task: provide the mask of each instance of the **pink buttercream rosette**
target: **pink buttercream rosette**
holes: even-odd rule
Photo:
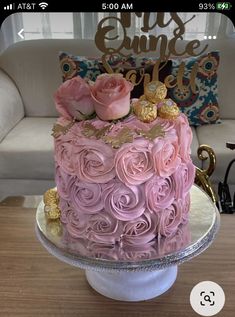
[[[103,204],[101,198],[102,191],[102,187],[101,184],[93,183],[88,183],[81,181],[77,180],[70,189],[69,192],[70,192],[69,199],[75,209],[86,214],[92,214],[100,212],[103,208]]]
[[[124,244],[137,245],[142,245],[147,243],[154,239],[156,237],[158,221],[158,217],[154,214],[150,213],[146,210],[141,216],[136,219],[131,220],[125,223],[122,237],[122,241]]]
[[[80,180],[85,182],[96,183],[106,183],[115,177],[114,160],[114,155],[113,150],[110,146],[106,145],[103,141],[90,139],[81,138],[76,141],[76,154],[73,156],[76,161],[76,172]]]
[[[77,210],[75,209],[65,201],[60,201],[61,216],[60,218],[61,222],[65,224],[66,228],[70,235],[74,238],[84,238],[86,231],[87,223],[88,219],[87,216],[81,213]]]
[[[176,132],[178,136],[179,148],[179,153],[181,157],[181,159],[185,162],[189,161],[191,158],[190,159],[191,151],[191,145],[193,136],[191,127],[189,125],[187,117],[183,114],[182,114],[176,119],[175,124],[175,126]]]
[[[67,133],[67,134],[55,139],[55,160],[57,164],[61,167],[64,172],[70,175],[76,175],[76,163],[74,159],[75,157],[75,152],[76,148],[74,145],[75,139],[73,133]]]
[[[183,201],[179,200],[178,201],[174,201],[169,207],[163,210],[159,211],[158,215],[159,215],[158,233],[162,236],[168,237],[176,233],[177,230],[182,221],[182,202]]]
[[[150,141],[142,139],[136,139],[131,143],[125,144],[116,152],[115,157],[115,165],[116,173],[118,177],[124,184],[129,185],[139,185],[145,182],[149,179],[154,175],[154,171],[152,161],[152,157],[151,150],[153,145]]]
[[[179,199],[183,199],[189,191],[191,188],[194,182],[195,176],[195,167],[191,160],[190,160],[186,163],[181,163],[178,167],[176,171],[174,172],[173,177],[175,181],[176,186],[175,188],[176,194],[176,198]]]
[[[188,192],[182,202],[182,223],[185,224],[188,222],[189,218],[190,205],[191,203],[190,192]]]
[[[105,187],[102,194],[102,200],[104,205],[104,209],[108,212],[113,215],[114,218],[125,221],[128,221],[136,218],[143,214],[145,210],[145,202],[143,188],[140,186],[127,186],[118,180],[115,179],[109,182]]]
[[[120,258],[127,261],[137,261],[147,259],[153,259],[154,256],[156,258],[158,254],[154,246],[154,245],[156,242],[154,240],[140,245],[130,244],[122,244],[120,248],[119,249],[119,260]]]
[[[122,74],[103,74],[98,76],[93,86],[91,86],[92,98],[93,98],[95,110],[99,118],[103,120],[115,120],[121,118],[125,116],[129,113],[130,109],[130,92],[133,88],[133,84],[124,79]]]
[[[56,169],[55,174],[55,180],[57,188],[58,193],[60,198],[67,200],[71,199],[70,198],[71,189],[72,189],[77,179],[75,176],[70,175],[65,172],[58,166]]]
[[[104,212],[97,213],[89,216],[89,220],[87,221],[86,228],[86,236],[89,240],[100,243],[110,244],[114,244],[120,240],[120,237],[123,229],[122,222],[112,216],[109,212],[103,211]]]
[[[167,138],[159,138],[154,141],[154,145],[152,149],[153,161],[154,168],[156,172],[157,175],[163,177],[167,177],[171,175],[175,172],[179,165],[181,161],[179,154],[179,148],[178,141],[177,137],[173,135],[174,136],[170,136]]]
[[[175,183],[173,178],[172,177],[168,177],[164,178],[157,176],[152,177],[149,181],[145,183],[145,195],[146,199],[147,207],[151,212],[157,212],[162,209],[164,209],[170,206],[173,202],[175,198]]]

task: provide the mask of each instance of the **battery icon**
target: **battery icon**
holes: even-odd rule
[[[217,2],[216,5],[216,9],[219,10],[230,10],[230,9],[232,6],[230,2]]]

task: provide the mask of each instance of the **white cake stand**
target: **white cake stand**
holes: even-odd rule
[[[191,204],[190,215],[188,224],[181,226],[175,236],[167,239],[158,240],[139,248],[122,246],[107,246],[88,242],[90,241],[79,239],[71,239],[59,222],[51,221],[48,222],[44,214],[44,205],[42,201],[37,208],[36,221],[36,231],[38,239],[49,252],[60,260],[74,266],[85,269],[86,277],[89,283],[96,291],[105,296],[116,300],[131,301],[138,301],[150,299],[158,296],[164,293],[172,286],[176,279],[177,275],[177,266],[182,263],[191,259],[207,249],[214,239],[219,228],[220,220],[219,212],[207,194],[198,187],[194,185],[191,190]]]

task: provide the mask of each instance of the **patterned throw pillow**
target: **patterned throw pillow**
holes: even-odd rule
[[[218,78],[217,71],[219,64],[219,52],[216,51],[196,57],[191,57],[183,59],[177,59],[172,61],[172,75],[176,77],[179,69],[179,65],[183,62],[185,63],[185,67],[183,81],[183,85],[185,85],[185,89],[181,90],[176,86],[173,88],[168,88],[168,97],[174,100],[180,108],[182,112],[186,114],[189,120],[190,125],[197,126],[208,124],[221,123],[218,102]],[[192,68],[195,63],[198,63],[198,69],[195,81],[197,89],[197,93],[193,93],[189,85],[188,88]]]
[[[61,70],[62,72],[62,77],[63,81],[65,81],[79,75],[83,78],[87,78],[91,80],[95,81],[96,77],[101,74],[101,72],[99,66],[99,62],[97,59],[93,58],[88,58],[80,56],[74,56],[70,54],[64,52],[60,52],[59,57]]]

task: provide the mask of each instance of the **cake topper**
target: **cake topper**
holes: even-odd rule
[[[205,52],[209,44],[205,44],[201,47],[201,41],[196,39],[187,42],[184,47],[179,49],[177,44],[181,41],[186,31],[185,26],[197,16],[193,15],[187,20],[183,22],[178,13],[174,12],[167,13],[163,12],[152,13],[142,12],[122,12],[120,17],[109,16],[102,19],[98,24],[95,36],[95,43],[98,49],[103,53],[102,58],[102,64],[108,73],[114,73],[115,71],[110,65],[110,59],[114,55],[119,55],[121,59],[132,55],[138,55],[142,53],[152,52],[158,56],[155,63],[166,62],[173,56],[177,57],[188,56],[198,56]],[[164,82],[169,89],[177,86],[182,92],[184,88],[183,80],[184,74],[185,63],[181,62],[178,73],[174,82],[171,75],[166,76]],[[128,34],[128,30],[131,26],[132,20],[132,15],[136,15],[141,24],[141,36],[135,35],[131,38]],[[197,88],[195,82],[196,74],[199,66],[195,62],[191,70],[189,85],[193,93],[197,93]],[[148,33],[156,27],[161,30],[174,23],[176,27],[172,29],[172,36],[167,36],[163,30],[162,34],[157,33],[157,37]],[[157,67],[153,71],[151,79],[147,73],[144,74],[144,79],[153,80],[158,80],[158,74]],[[133,85],[137,84],[132,81]],[[130,73],[127,75],[130,77]]]

